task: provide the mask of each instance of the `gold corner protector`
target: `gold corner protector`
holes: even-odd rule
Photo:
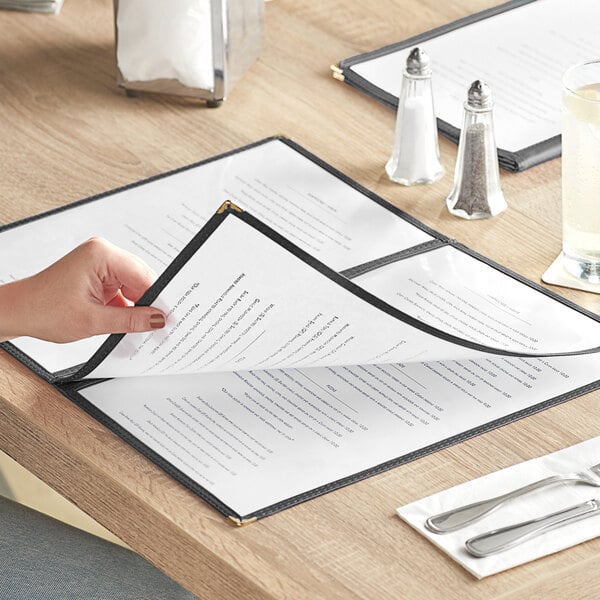
[[[345,79],[342,69],[338,68],[340,67],[336,65],[330,65],[330,70],[331,68],[333,78],[334,78],[340,81],[344,81]]]
[[[243,527],[248,525],[257,521],[257,517],[253,517],[249,519],[242,519],[230,515],[228,518],[232,521],[239,527]]]
[[[232,202],[228,200],[221,205],[217,211],[217,214],[221,214],[224,212],[228,210],[233,210],[237,212],[243,212],[243,210],[238,206]]]

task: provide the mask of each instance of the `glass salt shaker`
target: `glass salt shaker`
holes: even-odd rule
[[[480,80],[476,80],[470,86],[464,108],[463,126],[461,132],[453,188],[446,200],[448,209],[451,214],[467,219],[476,219],[487,218],[497,215],[508,207],[500,185],[500,178],[492,115],[492,95],[489,86]]]
[[[405,185],[433,183],[443,176],[444,170],[440,160],[436,119],[434,109],[431,75],[430,59],[424,51],[417,47],[412,49],[408,57],[403,75],[398,105],[394,145],[392,155],[386,165],[386,172],[392,181]]]

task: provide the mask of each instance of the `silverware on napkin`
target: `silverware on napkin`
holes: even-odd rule
[[[541,488],[561,483],[582,484],[600,487],[600,464],[596,464],[580,472],[551,476],[531,483],[507,493],[453,509],[428,518],[425,524],[426,528],[434,533],[448,533],[459,529],[478,520],[512,499]]]
[[[470,554],[476,557],[485,557],[506,550],[532,538],[549,531],[586,518],[600,512],[600,499],[593,499],[559,511],[531,520],[515,524],[478,535],[465,542],[465,548]]]

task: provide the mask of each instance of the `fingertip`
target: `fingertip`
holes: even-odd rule
[[[106,305],[107,306],[98,306],[94,312],[92,321],[94,331],[90,331],[88,335],[96,334],[115,333],[138,333],[154,331],[165,327],[166,323],[165,315],[158,309],[151,307],[118,307]]]
[[[161,312],[155,312],[151,314],[149,321],[150,327],[152,329],[160,329],[165,327],[166,323],[166,318]]]

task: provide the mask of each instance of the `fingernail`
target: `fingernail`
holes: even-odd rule
[[[150,324],[151,328],[156,329],[163,328],[166,324],[164,315],[163,315],[159,313],[156,313],[150,316]]]

